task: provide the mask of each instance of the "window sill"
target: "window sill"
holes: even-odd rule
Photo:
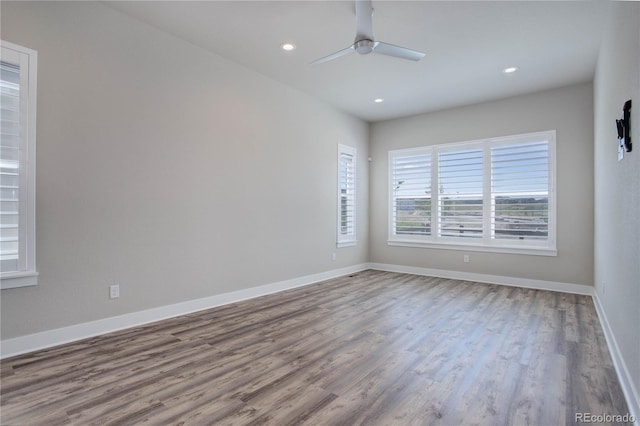
[[[0,289],[6,289],[22,287],[33,286],[37,285],[38,281],[38,276],[39,274],[35,271],[29,271],[27,272],[20,272],[3,274],[0,280]]]
[[[421,242],[415,241],[392,240],[388,240],[388,246],[396,246],[422,248],[468,251],[514,254],[518,254],[544,256],[557,256],[557,248],[537,247],[489,246],[474,244],[444,243]]]
[[[357,241],[355,239],[354,241],[350,241],[338,242],[336,245],[337,248],[339,248],[355,246],[357,245]]]

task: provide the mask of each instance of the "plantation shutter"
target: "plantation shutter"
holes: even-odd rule
[[[391,166],[392,174],[391,178],[392,204],[391,209],[392,235],[431,235],[431,153],[426,151],[409,155],[396,155],[391,158]]]
[[[549,163],[549,143],[544,141],[522,144],[491,147],[492,185],[492,237],[497,240],[547,240],[549,233],[549,190],[550,184]]]
[[[439,207],[438,211],[439,217],[439,236],[444,237],[467,238],[481,238],[483,234],[483,149],[480,147],[476,149],[453,150],[455,151],[444,150],[439,153],[438,160]]]
[[[338,202],[338,243],[351,242],[355,242],[356,230],[356,218],[355,214],[356,208],[356,153],[355,149],[344,145],[339,145],[338,159],[339,163],[338,174],[339,187]]]
[[[20,261],[24,256],[20,256],[20,238],[23,231],[20,227],[20,174],[21,162],[20,141],[21,137],[20,114],[20,66],[16,64],[0,61],[0,115],[1,121],[0,134],[0,258],[2,272],[20,271]]]

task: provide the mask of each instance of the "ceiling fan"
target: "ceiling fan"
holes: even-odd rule
[[[425,53],[379,41],[375,41],[373,36],[372,19],[373,10],[371,0],[355,0],[356,27],[356,36],[353,44],[346,48],[311,62],[311,64],[317,64],[333,60],[347,54],[355,52],[361,55],[372,53],[416,61],[421,60],[425,55]]]

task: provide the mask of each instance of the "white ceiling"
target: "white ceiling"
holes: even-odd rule
[[[491,100],[591,80],[594,72],[607,5],[604,1],[498,1],[494,2],[380,1],[374,1],[373,27],[375,39],[427,52],[426,56],[420,63],[376,55],[361,56],[353,54],[323,64],[309,65],[311,61],[351,45],[355,34],[354,2],[349,1],[108,1],[109,6],[206,49],[300,90],[367,121],[376,121]],[[294,42],[298,48],[292,52],[283,52],[279,47],[283,42]],[[508,66],[518,66],[519,71],[509,76],[501,71]],[[373,98],[385,98],[384,103],[375,104]]]

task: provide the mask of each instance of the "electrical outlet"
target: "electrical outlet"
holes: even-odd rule
[[[601,286],[602,292],[602,294],[603,296],[606,292],[606,283],[603,281],[602,280]]]
[[[463,258],[464,263],[468,263],[470,262],[470,258],[469,255],[464,255]]]
[[[110,299],[112,299],[119,298],[120,296],[119,285],[113,285],[109,286],[109,295]]]
[[[332,254],[332,260],[335,261],[336,261],[336,254],[334,251]]]

